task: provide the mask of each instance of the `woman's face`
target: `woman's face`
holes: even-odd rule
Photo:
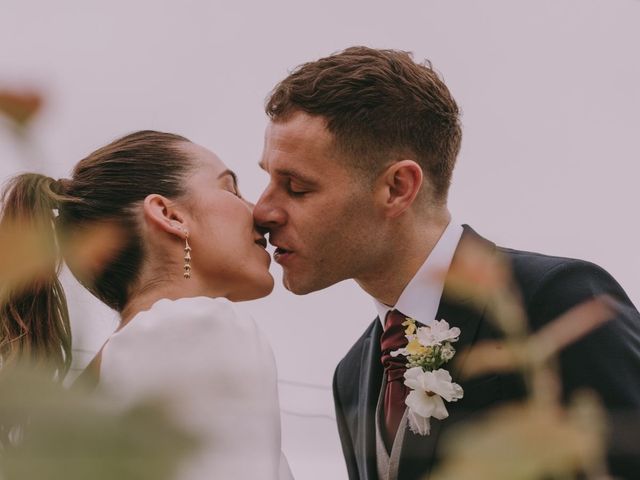
[[[193,279],[211,286],[212,290],[221,291],[221,295],[233,301],[248,300],[267,296],[273,289],[274,281],[269,271],[271,258],[266,249],[267,244],[262,233],[258,232],[254,225],[252,212],[254,205],[242,198],[239,193],[235,176],[217,156],[205,148],[188,142],[183,147],[195,166],[187,179],[186,192],[185,225],[189,233],[189,243],[192,249],[191,256],[192,275]]]

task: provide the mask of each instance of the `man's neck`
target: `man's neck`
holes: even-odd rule
[[[389,306],[395,305],[404,290],[416,273],[425,262],[441,237],[451,219],[450,213],[446,210],[441,217],[432,219],[426,227],[420,228],[403,229],[403,235],[394,235],[393,244],[388,245],[388,253],[383,260],[372,266],[371,270],[365,274],[355,279],[362,289],[380,302]]]

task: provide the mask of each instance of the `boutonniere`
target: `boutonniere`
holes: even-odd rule
[[[430,325],[417,327],[415,319],[408,318],[402,325],[406,327],[405,333],[408,343],[406,347],[391,352],[392,356],[402,355],[407,357],[407,369],[404,375],[405,380],[404,384],[411,389],[405,401],[408,408],[408,414],[409,426],[412,432],[421,435],[430,435],[430,417],[442,420],[449,416],[444,401],[451,402],[461,399],[464,393],[461,386],[453,382],[450,373],[441,367],[454,357],[456,351],[451,344],[457,341],[460,334],[460,329],[456,327],[451,328],[445,320],[435,321]]]

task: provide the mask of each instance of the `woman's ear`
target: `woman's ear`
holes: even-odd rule
[[[386,216],[392,218],[399,216],[411,207],[419,193],[423,183],[423,174],[422,169],[414,160],[401,160],[390,165],[380,176],[378,180],[378,198],[381,203],[382,208]]]
[[[177,236],[184,239],[188,234],[188,229],[185,223],[183,215],[176,209],[174,203],[163,196],[158,194],[150,194],[145,199],[143,205],[143,214],[146,222],[154,228]]]

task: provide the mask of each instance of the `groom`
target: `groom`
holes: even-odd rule
[[[371,296],[379,314],[335,369],[334,396],[339,431],[350,480],[418,479],[431,472],[441,456],[440,435],[456,423],[476,419],[487,409],[525,396],[525,385],[518,375],[500,373],[463,380],[452,367],[453,381],[463,386],[464,398],[448,405],[449,418],[431,421],[430,435],[416,435],[407,426],[403,360],[389,353],[406,345],[403,323],[408,316],[427,326],[442,318],[462,331],[455,347],[459,352],[479,341],[500,338],[482,305],[471,304],[454,295],[450,282],[441,275],[459,262],[464,245],[479,244],[492,255],[505,256],[534,331],[578,304],[607,293],[616,305],[617,318],[567,348],[559,357],[565,398],[584,386],[596,390],[611,413],[640,409],[640,315],[618,283],[601,268],[586,262],[500,248],[453,220],[447,206],[447,196],[461,140],[458,106],[446,86],[429,65],[416,64],[406,52],[357,47],[302,65],[275,87],[265,108],[271,121],[267,129],[261,166],[270,176],[270,182],[255,207],[255,222],[269,231],[277,262],[283,267],[285,287],[296,294],[306,294],[352,278]],[[612,472],[633,479],[633,458],[611,452]]]

